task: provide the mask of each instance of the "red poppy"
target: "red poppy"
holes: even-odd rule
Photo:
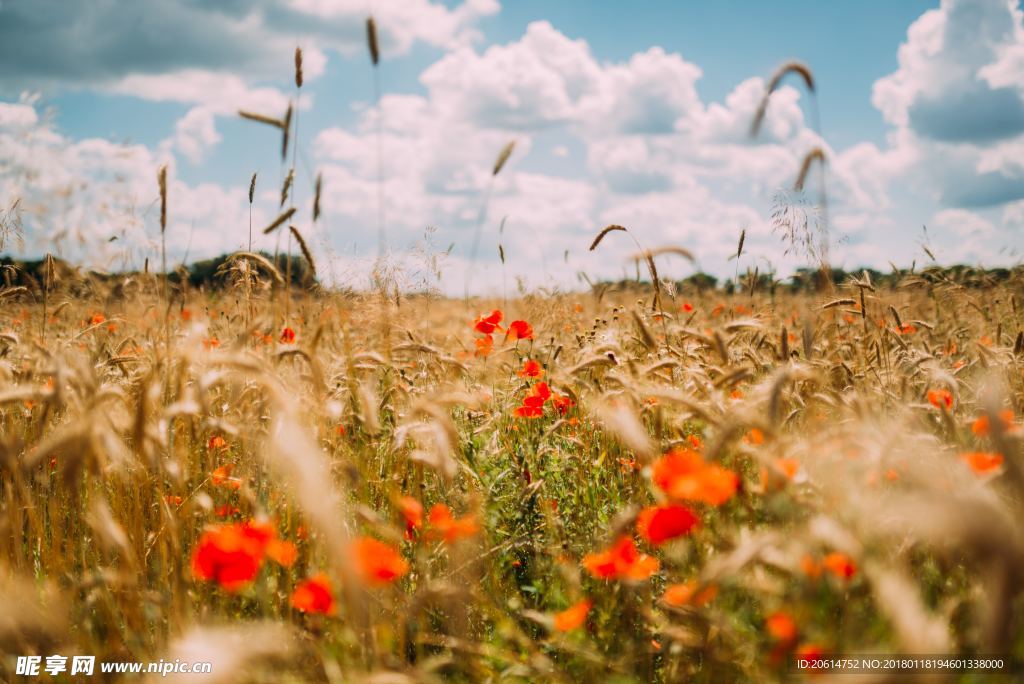
[[[700,525],[700,521],[696,514],[687,507],[677,504],[670,504],[663,506],[648,507],[640,511],[636,523],[637,532],[642,539],[654,545],[660,545],[667,541],[687,534]]]
[[[786,643],[791,643],[795,642],[798,636],[798,628],[794,620],[785,612],[779,611],[768,616],[765,621],[765,626],[768,633],[775,641]]]
[[[822,566],[817,563],[813,556],[809,554],[805,554],[801,559],[800,564],[802,572],[810,578],[813,579],[817,579],[822,574]]]
[[[682,305],[681,310],[684,312],[688,313],[693,312],[694,308],[692,304],[688,302],[684,302]]]
[[[291,567],[297,559],[298,555],[298,550],[295,544],[287,540],[271,539],[266,546],[266,554],[271,560],[284,567]]]
[[[952,408],[953,402],[953,395],[948,389],[929,389],[927,393],[927,398],[930,404],[938,408],[947,410]]]
[[[526,417],[531,418],[540,417],[543,413],[543,404],[552,397],[552,393],[548,385],[544,382],[539,382],[532,387],[530,393],[523,400],[523,404],[515,410],[514,414],[518,417]]]
[[[986,415],[982,415],[973,421],[971,428],[974,434],[980,436],[985,436],[989,434],[991,430],[990,418]],[[1004,431],[1012,430],[1014,427],[1014,421],[1015,417],[1012,409],[1005,409],[996,414]]]
[[[533,406],[524,404],[514,410],[514,414],[516,417],[527,418],[537,418],[543,416],[543,409],[539,406]]]
[[[568,411],[571,408],[576,404],[569,396],[553,393],[551,400],[554,407],[559,414],[564,416]]]
[[[674,584],[666,586],[661,600],[670,606],[681,607],[687,605],[702,606],[713,600],[719,594],[716,585],[708,585],[698,591],[699,585],[697,581],[691,580],[687,582]]]
[[[648,578],[659,570],[660,564],[657,558],[640,553],[631,537],[622,536],[610,548],[599,552],[587,554],[582,561],[582,565],[596,578],[603,579],[618,579],[643,580]]]
[[[200,538],[194,550],[192,560],[192,570],[195,578],[207,581],[214,581],[227,591],[237,591],[253,580],[261,568],[267,543],[273,535],[273,530],[266,525],[249,521],[249,523],[224,525],[207,529]]]
[[[335,610],[335,603],[330,580],[326,575],[321,573],[299,583],[291,595],[290,602],[293,607],[302,612],[322,614],[333,614]]]
[[[486,335],[490,335],[496,330],[501,330],[499,324],[503,318],[503,313],[499,310],[494,310],[487,314],[481,314],[474,322],[474,329],[477,331]]]
[[[228,448],[228,444],[224,438],[218,435],[210,437],[207,444],[208,450],[225,450]]]
[[[798,659],[810,661],[815,666],[819,665],[824,659],[824,649],[819,645],[812,643],[804,643],[799,646],[794,653],[794,657]],[[812,672],[818,670],[811,670]]]
[[[474,352],[475,356],[486,357],[493,351],[493,339],[489,334],[485,337],[476,339],[475,341],[476,351]]]
[[[289,326],[285,326],[281,332],[280,339],[281,343],[290,344],[294,343],[296,338],[296,334],[294,330]]]
[[[423,527],[423,508],[422,503],[410,496],[401,496],[398,501],[398,508],[405,522],[406,528],[405,535],[406,539],[412,539],[414,535],[414,531]]]
[[[532,326],[524,320],[517,320],[510,323],[505,337],[511,336],[518,340],[523,339],[533,339],[534,333]]]
[[[183,502],[183,498],[179,495],[166,495],[165,499],[169,505],[174,506],[181,506]]]
[[[776,467],[784,474],[786,478],[790,480],[794,479],[799,472],[800,468],[800,463],[798,459],[782,457],[775,460]]]
[[[853,560],[845,554],[838,552],[832,552],[825,556],[822,562],[822,567],[829,571],[835,576],[841,579],[850,579],[856,574],[857,570]]]
[[[394,547],[370,537],[361,537],[351,542],[350,549],[358,575],[366,585],[375,587],[389,584],[403,576],[408,572],[409,567],[408,563]]]
[[[450,508],[441,502],[431,508],[428,514],[428,523],[431,529],[428,533],[429,539],[441,539],[449,544],[453,544],[461,538],[473,536],[479,531],[479,524],[474,516],[465,516],[461,518],[455,518]]]
[[[584,625],[588,614],[593,604],[593,600],[585,599],[575,604],[569,608],[554,615],[554,627],[557,631],[566,632],[576,629]]]
[[[694,451],[684,448],[674,448],[652,466],[652,478],[655,484],[670,496],[677,499],[702,502],[715,506],[721,505],[733,497],[738,489],[739,479],[735,473],[718,465],[705,463],[702,456]]]
[[[216,468],[211,474],[211,481],[214,486],[222,486],[236,490],[241,488],[242,483],[239,478],[231,477],[230,474],[233,468],[233,464],[228,464]]]
[[[520,377],[525,377],[538,378],[543,376],[544,371],[539,363],[534,360],[525,360],[522,367],[516,374]]]
[[[997,453],[983,452],[962,453],[959,458],[966,463],[977,475],[984,475],[997,470],[1003,463],[1004,459],[1002,455]]]
[[[219,517],[229,517],[236,514],[240,513],[240,509],[236,507],[229,504],[223,504],[225,505],[218,506],[215,510],[215,515]]]

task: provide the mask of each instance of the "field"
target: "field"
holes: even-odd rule
[[[318,293],[283,287],[270,263],[242,259],[235,266],[241,285],[220,291],[180,291],[151,273],[103,279],[52,272],[39,291],[7,288],[0,321],[0,601],[0,679],[15,682],[13,655],[94,654],[98,660],[212,662],[214,674],[173,680],[238,682],[573,681],[776,681],[793,677],[793,657],[863,653],[1024,655],[1020,624],[1024,552],[1019,523],[1024,486],[1019,425],[1022,391],[1020,272],[999,281],[936,269],[896,275],[885,287],[861,276],[828,292],[655,290],[646,286],[495,301]]]

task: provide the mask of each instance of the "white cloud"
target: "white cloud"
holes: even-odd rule
[[[877,82],[873,99],[892,129],[886,146],[862,142],[838,153],[806,125],[802,90],[786,85],[773,93],[759,137],[749,138],[750,122],[766,87],[761,77],[738,82],[722,102],[702,102],[697,90],[701,68],[656,46],[613,64],[596,60],[585,40],[571,40],[546,22],[533,22],[519,39],[479,51],[472,47],[477,19],[498,9],[494,0],[471,0],[453,9],[423,0],[376,3],[385,50],[403,51],[419,40],[449,51],[421,74],[424,94],[387,94],[377,108],[359,108],[354,125],[320,130],[312,140],[313,163],[324,175],[323,219],[316,227],[301,224],[323,268],[345,277],[366,278],[376,250],[379,189],[386,199],[384,218],[395,263],[423,270],[422,254],[456,245],[444,268],[444,289],[459,294],[485,194],[490,196],[480,242],[478,274],[498,272],[497,242],[504,246],[509,277],[524,275],[532,285],[574,286],[578,269],[594,276],[619,277],[631,248],[585,250],[596,231],[610,222],[625,225],[647,246],[676,244],[695,251],[701,268],[724,275],[741,229],[747,229],[747,249],[740,268],[770,260],[780,271],[803,264],[785,251],[768,218],[776,190],[791,187],[805,153],[819,145],[825,150],[835,263],[850,267],[913,259],[916,248],[910,227],[928,223],[940,248],[959,259],[960,242],[997,244],[1024,219],[1021,203],[1007,204],[1001,219],[976,208],[1024,195],[1024,141],[1013,119],[995,121],[1001,101],[1020,96],[1021,16],[1000,0],[948,0],[913,23],[899,55],[899,70]],[[221,141],[215,119],[243,108],[272,114],[284,111],[291,91],[265,85],[261,71],[243,78],[236,69],[191,66],[148,73],[131,72],[105,82],[104,88],[146,99],[190,104],[170,138],[156,150],[92,140],[67,141],[28,105],[0,105],[0,155],[47,177],[38,193],[74,190],[75,220],[52,222],[80,227],[97,239],[121,231],[117,249],[152,250],[155,167],[176,155],[198,163]],[[247,240],[248,217],[244,188],[172,182],[172,249],[195,258],[236,248]],[[305,29],[307,80],[322,74],[328,50],[364,50],[364,3],[351,0],[292,0],[287,4],[259,0],[259,12],[242,13],[254,32],[281,15]],[[276,212],[277,190],[262,185],[254,222],[261,226]],[[509,139],[516,139],[515,154],[498,177],[491,177],[495,155]],[[544,169],[548,154],[563,158],[558,168],[579,167],[579,174],[564,178]],[[989,261],[995,254],[979,247],[962,257]],[[693,267],[669,263],[665,274],[682,277]],[[277,36],[270,47],[277,54],[294,38]],[[806,197],[817,199],[818,177],[810,176]],[[963,101],[987,103],[985,112],[972,111]],[[14,186],[9,174],[0,176],[0,190]],[[426,227],[435,248],[422,247]],[[935,211],[936,200],[953,207]]]
[[[30,104],[24,103],[13,104],[0,102],[0,128],[11,130],[28,129],[34,126],[38,121],[38,116],[34,108]]]
[[[242,78],[235,74],[196,69],[191,69],[160,74],[136,74],[128,76],[110,85],[108,89],[112,92],[158,102],[176,102],[202,105],[219,114],[235,113],[240,109],[252,110],[270,115],[283,115],[290,97],[274,87],[252,87]]]
[[[177,148],[185,157],[195,164],[202,162],[208,150],[220,142],[221,136],[216,130],[214,120],[215,116],[213,110],[205,107],[194,107],[181,119],[176,124],[174,141]]]
[[[478,40],[477,21],[500,10],[497,0],[469,0],[454,7],[428,0],[256,0],[225,0],[215,3],[134,0],[130,2],[70,3],[59,0],[34,0],[29,3],[0,3],[0,84],[15,92],[22,88],[45,88],[59,83],[106,85],[134,75],[155,75],[196,69],[243,74],[254,81],[275,76],[291,57],[297,38],[307,52],[307,75],[312,80],[322,71],[326,49],[349,54],[366,50],[366,20],[370,10],[376,14],[380,44],[386,56],[407,53],[417,42],[448,49]]]
[[[899,49],[899,70],[875,83],[872,101],[895,128],[892,153],[905,158],[900,166],[927,178],[941,202],[949,206],[991,206],[1024,197],[1024,170],[1019,161],[1024,132],[1024,21],[1016,3],[1005,0],[944,0],[939,8],[926,12],[909,27],[907,40]]]

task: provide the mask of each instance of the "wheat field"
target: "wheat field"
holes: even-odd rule
[[[86,652],[108,659],[213,658],[215,681],[770,681],[785,678],[794,653],[1020,653],[1020,451],[1021,341],[1015,339],[1020,275],[1004,283],[958,282],[937,269],[901,276],[893,288],[854,279],[831,294],[680,292],[653,309],[651,288],[588,295],[530,296],[505,303],[302,293],[273,288],[274,276],[246,270],[249,288],[187,294],[168,310],[156,275],[109,283],[54,276],[44,307],[9,289],[4,305],[0,546],[5,614],[0,635],[6,653]]]
[[[815,288],[790,288],[755,272],[728,291],[667,283],[656,270],[663,256],[693,257],[683,245],[646,249],[621,225],[595,231],[590,250],[620,250],[644,278],[576,293],[539,291],[496,300],[404,292],[381,273],[375,289],[343,292],[315,285],[316,265],[297,222],[294,177],[298,124],[291,109],[282,117],[243,111],[241,117],[280,130],[285,179],[278,217],[262,230],[287,235],[293,260],[243,250],[225,260],[219,286],[193,288],[168,274],[165,246],[143,272],[100,276],[47,256],[39,270],[0,292],[0,678],[13,682],[16,655],[91,654],[101,660],[210,662],[212,674],[156,679],[214,682],[772,682],[798,678],[793,662],[847,654],[1024,657],[1020,617],[1024,574],[1022,432],[1018,418],[1024,408],[1023,270],[897,269],[882,282],[864,272]],[[829,283],[826,235],[782,230]],[[876,673],[814,676],[815,681],[908,681],[908,674]],[[810,70],[791,63],[771,79],[753,133],[780,78],[794,72],[814,92]],[[162,238],[173,203],[163,168],[156,175]],[[954,673],[916,676],[923,681],[981,681],[982,675]],[[815,160],[824,174],[824,153],[809,151],[797,184],[802,187]],[[496,157],[492,180],[515,151],[511,143]],[[367,25],[372,64],[379,62],[373,21]],[[295,53],[296,93],[303,83],[301,50]],[[318,220],[321,182],[315,183],[312,222]]]

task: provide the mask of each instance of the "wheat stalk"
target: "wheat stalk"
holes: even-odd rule
[[[298,243],[303,256],[306,260],[314,277],[316,276],[316,269],[311,252],[308,247],[306,242],[298,230],[293,224],[289,228],[290,232],[295,238]]]

